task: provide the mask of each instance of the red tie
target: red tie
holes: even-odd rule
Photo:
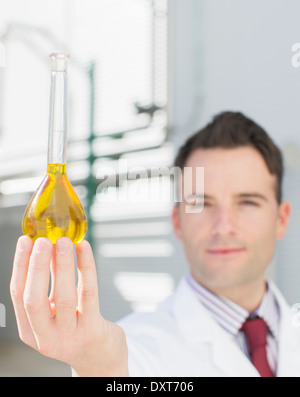
[[[241,331],[244,331],[247,339],[250,354],[252,362],[255,367],[262,377],[275,377],[270,367],[268,362],[266,349],[268,328],[265,322],[262,318],[258,318],[250,319],[246,320],[242,327],[241,326]]]

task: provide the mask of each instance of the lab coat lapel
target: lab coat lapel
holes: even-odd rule
[[[293,325],[292,318],[293,314],[291,309],[276,286],[271,282],[270,284],[279,305],[280,311],[280,322],[279,335],[278,354],[277,377],[300,377],[300,328]]]
[[[180,284],[174,297],[174,303],[173,310],[179,327],[185,339],[192,347],[196,351],[199,346],[204,343],[211,345],[211,360],[209,364],[214,366],[216,370],[216,376],[228,376],[233,377],[254,376],[260,376],[252,364],[231,338],[229,334],[219,326],[209,313],[197,299],[184,279],[183,279]]]
[[[226,331],[221,328],[218,324],[212,324],[212,332],[214,336],[212,344],[212,357],[213,363],[223,371],[226,376],[235,377],[259,377],[260,375],[250,361]]]
[[[192,292],[185,279],[182,279],[175,293],[173,301],[173,311],[180,331],[183,335],[186,341],[190,344],[195,344],[200,342],[204,343],[212,341],[211,340],[210,324],[207,318],[207,314],[203,312],[202,307]]]

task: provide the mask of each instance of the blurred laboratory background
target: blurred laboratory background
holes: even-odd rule
[[[182,246],[174,238],[170,217],[173,203],[170,197],[170,179],[154,172],[149,179],[140,170],[167,169],[171,168],[176,151],[186,138],[203,126],[217,113],[224,110],[241,111],[264,127],[283,151],[285,160],[284,197],[292,203],[293,214],[287,236],[279,244],[268,275],[277,283],[291,305],[300,302],[300,255],[299,251],[300,191],[300,70],[292,64],[292,46],[300,41],[299,21],[300,3],[296,0],[225,0],[0,0],[0,151],[0,307],[5,309],[5,322],[0,323],[0,376],[71,376],[67,365],[43,357],[19,341],[15,317],[9,293],[9,286],[16,240],[22,234],[21,221],[25,208],[46,172],[50,84],[50,52],[70,52],[69,73],[68,135],[68,175],[85,209],[88,219],[88,239],[92,245],[96,261],[102,314],[113,322],[133,311],[150,311],[174,290],[180,278],[188,270]],[[128,168],[138,177],[127,181]],[[160,199],[145,200],[144,191]]]

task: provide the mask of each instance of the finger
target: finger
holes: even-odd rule
[[[97,276],[96,267],[94,259],[92,250],[89,243],[84,239],[81,243],[76,246],[77,261],[78,271],[78,310],[81,315],[79,318],[79,321],[88,322],[94,320],[95,316],[99,315],[99,304],[98,291]]]
[[[51,285],[51,287],[49,297],[50,302],[54,302],[54,298],[55,282],[55,261],[56,249],[53,249],[52,254],[52,256],[50,266]]]
[[[54,298],[56,318],[56,324],[62,332],[64,330],[69,332],[75,329],[77,325],[76,308],[77,310],[77,295],[75,279],[75,267],[73,247],[72,241],[66,237],[62,237],[57,240],[56,244],[55,267],[55,281]]]
[[[30,255],[32,251],[33,243],[29,237],[25,236],[21,236],[18,240],[16,247],[15,255],[14,259],[12,276],[10,284],[10,292],[15,312],[19,335],[23,342],[35,348],[37,347],[34,335],[31,328],[24,306],[24,302],[23,298],[28,270]]]
[[[28,272],[24,295],[24,301],[26,312],[33,330],[36,336],[47,336],[52,326],[50,305],[49,303],[48,294],[50,271],[50,263],[53,246],[51,241],[46,238],[38,238],[34,245],[30,259]]]

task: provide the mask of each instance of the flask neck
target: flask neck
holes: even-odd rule
[[[47,166],[47,173],[56,176],[62,176],[66,174],[66,164],[54,164],[48,163]]]
[[[50,100],[49,125],[48,144],[48,164],[66,164],[67,158],[66,147],[67,149],[67,74],[66,63],[68,58],[62,59],[63,54],[53,54],[50,56],[52,60],[51,85]],[[65,67],[61,67],[64,61]]]

